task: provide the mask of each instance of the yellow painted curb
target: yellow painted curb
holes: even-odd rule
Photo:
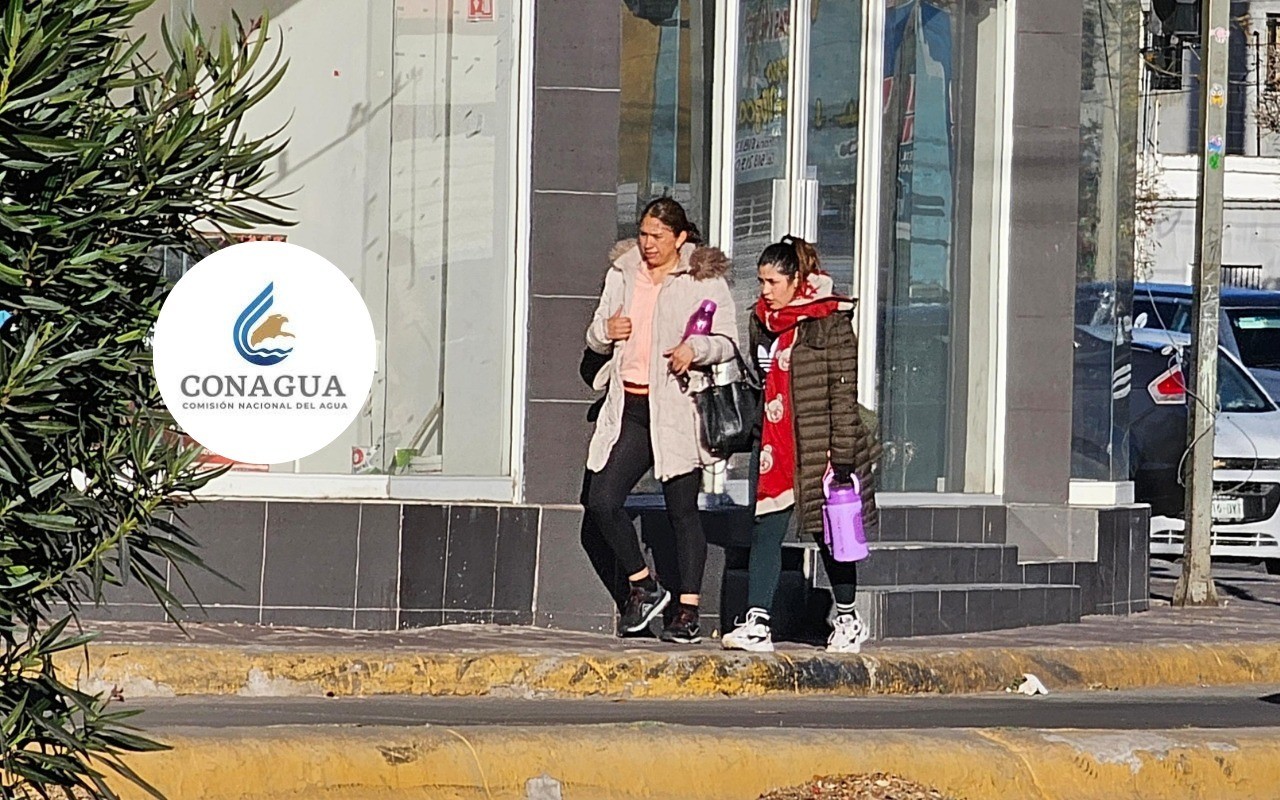
[[[818,774],[888,771],[937,787],[963,800],[1129,800],[1183,800],[1194,797],[1218,800],[1274,800],[1280,790],[1280,730],[1143,732],[1125,731],[911,731],[717,730],[654,725],[535,728],[386,729],[314,728],[235,729],[205,733],[177,732],[165,738],[176,747],[172,752],[134,756],[129,764],[173,800],[395,800],[406,798],[569,798],[577,800],[612,798],[681,798],[691,800],[750,800],[771,787],[801,783]],[[142,799],[142,793],[121,786],[125,800]]]
[[[1037,674],[1051,689],[1130,688],[1241,684],[1280,681],[1280,644],[1154,645],[1111,647],[991,649],[873,653],[860,656],[749,656],[713,650],[675,655],[630,651],[575,654],[501,653],[416,654],[411,650],[320,652],[198,646],[100,645],[59,655],[59,675],[92,693],[118,687],[128,696],[219,695],[279,696],[302,695],[363,696],[393,694],[428,696],[514,696],[687,698],[779,694],[835,694],[975,693],[1001,690],[1026,671]]]

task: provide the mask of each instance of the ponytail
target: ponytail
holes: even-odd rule
[[[760,256],[757,266],[771,265],[780,273],[789,279],[798,276],[802,284],[806,282],[810,276],[820,271],[820,259],[813,245],[801,238],[789,235],[783,237],[780,242],[769,245]]]
[[[799,265],[799,273],[802,280],[807,280],[809,276],[820,271],[820,260],[816,250],[811,243],[798,237],[787,236],[782,239],[784,243],[789,241],[795,249],[796,254]]]

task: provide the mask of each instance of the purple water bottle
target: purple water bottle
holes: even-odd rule
[[[836,560],[842,562],[854,562],[866,559],[869,555],[862,512],[862,503],[859,481],[856,475],[851,475],[852,485],[833,485],[834,473],[829,469],[824,477],[824,494],[827,500],[823,507],[823,523],[825,540]]]
[[[694,335],[707,335],[711,334],[713,317],[717,307],[715,302],[709,299],[703,301],[688,321],[682,340],[683,341]]]

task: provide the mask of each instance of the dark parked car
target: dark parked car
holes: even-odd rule
[[[1280,409],[1234,356],[1220,347],[1218,363],[1218,395],[1214,450],[1214,490],[1212,502],[1212,556],[1216,559],[1264,561],[1269,571],[1280,574]],[[1174,358],[1168,370],[1148,384],[1145,391],[1135,383],[1134,395],[1147,394],[1154,406],[1180,411],[1171,417],[1160,415],[1161,425],[1139,427],[1149,435],[1134,441],[1134,457],[1146,460],[1136,463],[1135,480],[1140,500],[1152,503],[1151,554],[1174,558],[1182,553],[1184,524],[1183,489],[1179,481],[1179,468],[1187,449],[1186,394],[1178,354],[1189,345],[1189,335],[1135,328],[1133,350],[1158,350]]]
[[[1173,328],[1189,328],[1189,291],[1185,293],[1185,305],[1140,284],[1145,302],[1134,301],[1139,325],[1131,330],[1131,347],[1115,346],[1125,327],[1111,286],[1099,283],[1080,286],[1076,309],[1076,363],[1073,396],[1073,453],[1078,462],[1073,473],[1105,472],[1113,449],[1125,445],[1137,501],[1152,505],[1151,553],[1166,557],[1180,555],[1183,541],[1184,490],[1180,476],[1187,447],[1187,396],[1182,367],[1190,336]],[[1228,346],[1259,342],[1224,332],[1217,367],[1219,388],[1215,446],[1212,555],[1216,559],[1264,560],[1269,570],[1280,573],[1280,410],[1257,378],[1257,370],[1248,370]],[[1267,307],[1258,305],[1261,292],[1231,291],[1223,310],[1224,327],[1233,317],[1239,330],[1267,330],[1249,317],[1265,317]],[[1120,399],[1127,399],[1128,439],[1123,441],[1124,425],[1113,431],[1110,414],[1098,412]]]
[[[1280,398],[1280,291],[1246,289],[1235,287],[1223,287],[1221,294],[1220,340],[1223,347],[1242,362],[1273,398]],[[1188,285],[1154,284],[1136,284],[1134,289],[1133,314],[1135,327],[1189,334],[1191,330],[1192,287]]]

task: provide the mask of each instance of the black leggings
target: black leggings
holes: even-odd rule
[[[623,507],[627,496],[654,462],[650,435],[648,397],[626,394],[620,435],[604,468],[591,476],[586,506],[612,550],[619,565],[628,577],[647,568],[633,524]],[[707,545],[698,512],[697,501],[701,485],[700,471],[696,470],[662,482],[667,515],[675,534],[679,575],[678,593],[683,594],[700,594],[707,555]]]
[[[793,513],[793,508],[757,517],[754,525],[748,572],[748,607],[771,611],[781,572],[782,545]],[[824,566],[831,582],[835,603],[842,605],[854,604],[857,585],[856,562],[841,562],[835,560],[828,547],[820,538],[819,547]]]

